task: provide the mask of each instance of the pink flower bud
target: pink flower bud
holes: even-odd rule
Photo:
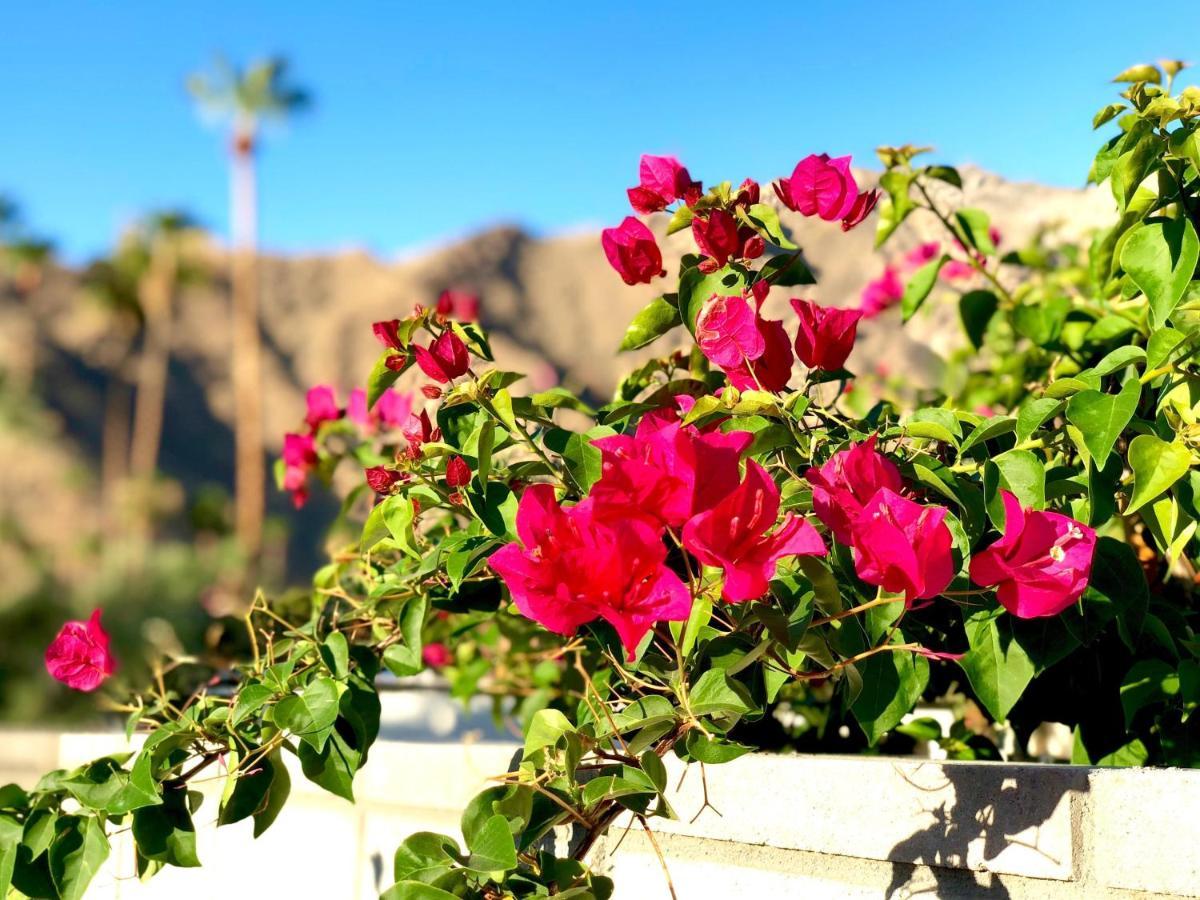
[[[447,464],[445,478],[448,486],[455,489],[465,486],[470,482],[472,476],[469,466],[461,456],[456,455],[451,457]]]
[[[653,234],[642,222],[631,216],[625,218],[619,227],[605,229],[602,233],[602,246],[610,264],[627,284],[649,283],[663,271],[661,254]]]
[[[393,489],[404,481],[405,477],[403,473],[381,466],[377,466],[365,469],[365,475],[367,483],[376,494],[386,495],[392,493]]]
[[[399,319],[374,322],[371,329],[376,338],[386,347],[402,351],[403,347],[399,337],[399,328],[401,324]]]

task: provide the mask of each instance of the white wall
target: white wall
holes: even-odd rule
[[[672,801],[681,821],[650,820],[680,898],[859,898],[910,897],[1089,898],[1200,897],[1200,772],[1181,770],[1097,770],[1074,767],[950,763],[872,758],[750,756],[706,771],[710,807],[700,814],[703,792],[699,768],[673,765],[671,786],[683,781]],[[128,835],[116,836],[113,856],[88,897],[146,900],[233,897],[371,898],[390,881],[391,853],[411,831],[430,829],[456,833],[460,810],[489,777],[507,771],[516,744],[384,740],[377,744],[356,785],[359,804],[354,806],[312,786],[296,771],[292,799],[272,830],[255,842],[246,823],[215,830],[216,796],[208,798],[197,817],[202,870],[168,869],[144,886],[132,878],[133,854]],[[641,829],[621,825],[597,846],[594,861],[616,877],[618,900],[669,898],[662,867]],[[109,735],[32,736],[7,733],[0,745],[0,780],[7,761],[54,748],[58,765],[74,765],[115,749],[123,739]],[[218,793],[221,782],[215,779],[203,787]]]

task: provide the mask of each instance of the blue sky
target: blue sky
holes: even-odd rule
[[[104,252],[124,222],[152,207],[185,207],[213,229],[226,232],[227,175],[221,137],[198,120],[183,89],[184,77],[219,51],[236,60],[285,53],[317,99],[315,109],[281,133],[271,134],[261,159],[262,241],[269,248],[292,251],[361,245],[387,255],[508,220],[543,233],[615,221],[627,212],[622,189],[635,181],[637,156],[643,151],[676,153],[704,182],[779,177],[809,152],[853,153],[856,162],[871,163],[878,143],[931,143],[945,162],[975,162],[1011,178],[1078,186],[1097,143],[1088,120],[1114,93],[1107,79],[1129,64],[1167,56],[1200,57],[1200,17],[1189,2],[1037,2],[645,3],[388,3],[224,2],[184,4],[128,1],[15,4],[6,9],[0,68],[0,190],[18,199],[31,226],[55,239],[70,260]]]

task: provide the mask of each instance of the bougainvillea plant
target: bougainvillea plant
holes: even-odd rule
[[[1197,220],[1200,209],[1200,93],[1169,91],[1178,63],[1123,72],[1124,98],[1096,117],[1120,127],[1099,153],[1091,177],[1111,184],[1120,218],[1080,253],[1039,243],[1002,254],[986,212],[949,205],[960,176],[952,167],[918,164],[917,148],[883,148],[880,191],[860,189],[846,159],[811,155],[772,187],[782,205],[840,229],[859,227],[879,202],[878,244],[914,215],[935,218],[946,239],[904,255],[847,311],[812,302],[813,272],[754,181],[703,187],[674,158],[645,157],[629,202],[671,232],[691,231],[697,251],[665,263],[656,232],[633,215],[603,234],[603,250],[622,282],[662,285],[662,292],[630,324],[622,349],[640,349],[672,333],[685,347],[638,366],[599,409],[561,388],[522,396],[520,374],[497,368],[471,302],[460,294],[373,328],[384,349],[363,390],[342,406],[328,387],[311,391],[304,426],[286,439],[278,479],[300,504],[312,479],[351,459],[364,475],[344,507],[367,512],[359,537],[316,574],[310,604],[256,599],[244,615],[247,661],[207,682],[167,664],[153,689],[127,706],[130,730],[147,734],[138,751],[47,775],[32,791],[0,790],[0,884],[34,897],[78,898],[108,852],[107,831],[131,825],[141,873],[198,863],[192,817],[200,800],[187,783],[210,766],[227,777],[218,822],[253,819],[257,836],[279,815],[289,792],[288,755],[312,782],[348,800],[380,727],[376,675],[440,669],[457,697],[484,691],[524,729],[519,765],[468,805],[458,838],[422,832],[399,844],[387,900],[469,897],[609,897],[611,882],[587,868],[588,849],[621,816],[649,831],[652,816],[671,816],[664,756],[711,766],[764,746],[781,706],[815,696],[875,746],[952,677],[998,722],[1014,713],[1076,725],[1077,761],[1195,763],[1192,711],[1200,697],[1199,647],[1191,628],[1198,507],[1194,461],[1200,389],[1192,364],[1200,331]],[[847,365],[859,323],[897,305],[907,319],[935,296],[956,285],[968,352],[945,391],[878,399],[860,411]],[[91,690],[113,667],[98,621],[68,624],[46,657],[52,675]],[[571,827],[564,856],[546,836]],[[942,738],[970,756],[971,740]]]

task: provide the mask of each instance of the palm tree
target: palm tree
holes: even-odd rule
[[[233,334],[231,368],[235,406],[235,480],[237,532],[248,555],[256,557],[261,543],[266,475],[263,454],[260,343],[255,257],[257,238],[257,200],[255,156],[260,127],[264,121],[283,120],[309,106],[309,93],[289,83],[286,60],[271,57],[241,70],[218,58],[210,72],[193,74],[188,81],[188,90],[204,112],[221,118],[230,129]]]
[[[130,454],[130,472],[136,478],[148,480],[156,470],[161,441],[172,338],[172,322],[178,288],[184,284],[204,281],[204,267],[189,250],[201,236],[193,220],[185,213],[167,210],[147,216],[125,239],[130,251],[145,260],[137,280],[137,293],[144,322],[143,340],[136,381],[136,398]]]
[[[40,285],[45,267],[53,255],[54,246],[52,242],[32,236],[24,229],[19,207],[14,201],[0,194],[0,259],[12,286],[20,296],[28,296]]]

